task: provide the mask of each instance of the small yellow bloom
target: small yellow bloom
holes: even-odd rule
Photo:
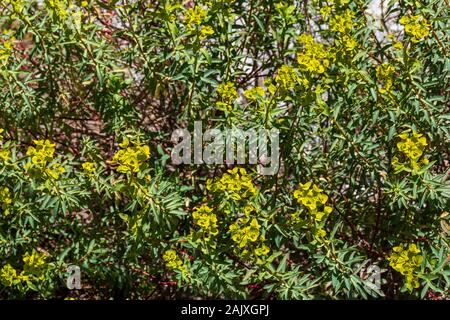
[[[400,273],[405,276],[407,289],[411,291],[414,289],[419,287],[420,285],[418,281],[419,270],[424,258],[420,254],[420,250],[415,244],[411,244],[407,247],[403,244],[393,248],[393,252],[388,258],[389,263],[392,268]]]
[[[127,137],[123,142],[119,144],[122,149],[117,152],[113,157],[111,163],[118,165],[116,170],[121,173],[135,173],[141,171],[143,165],[150,157],[150,148],[146,145],[142,145],[138,142],[131,143]]]
[[[187,273],[188,270],[186,266],[183,262],[178,256],[175,250],[167,250],[164,254],[162,259],[166,262],[166,266],[170,268],[175,270],[179,270],[183,273]]]
[[[334,7],[326,5],[324,6],[320,9],[320,13],[322,14],[323,18],[327,18],[330,15],[333,8]]]
[[[355,12],[349,9],[347,9],[343,14],[339,14],[332,17],[331,17],[329,25],[331,31],[342,33],[346,33],[350,32],[353,28],[354,24],[353,25],[353,20],[355,17]]]
[[[194,31],[197,26],[201,25],[208,13],[199,6],[194,6],[196,7],[190,8],[188,9],[185,15],[184,19],[184,23],[186,27],[190,32]]]
[[[269,247],[264,244],[263,245],[259,247],[255,250],[255,254],[258,256],[266,256],[270,251]]]
[[[24,267],[23,271],[25,274],[29,274],[34,276],[41,280],[44,279],[44,271],[45,269],[47,256],[43,253],[38,252],[34,249],[31,253],[27,252],[25,254],[23,257]]]
[[[209,239],[209,235],[218,235],[217,218],[216,214],[212,213],[213,209],[206,205],[202,205],[202,206],[194,210],[193,214],[194,224],[200,227],[204,238]]]
[[[6,265],[1,268],[3,269],[0,269],[0,279],[3,284],[8,287],[12,286],[17,277],[17,272],[10,264],[6,264]]]
[[[3,215],[7,217],[10,213],[10,207],[12,203],[11,193],[8,187],[0,187],[0,206],[3,211]]]
[[[405,28],[405,32],[410,35],[413,42],[417,42],[423,39],[429,35],[430,24],[428,22],[423,16],[417,15],[407,15],[402,17],[399,21]]]
[[[84,162],[82,165],[84,172],[88,174],[88,175],[92,175],[95,171],[96,168],[94,163],[90,162]]]
[[[294,67],[287,65],[282,65],[278,70],[275,78],[275,82],[281,87],[285,89],[290,89],[294,88],[298,81],[298,75],[296,70]]]
[[[214,34],[214,29],[210,26],[202,26],[200,32],[200,36],[198,37],[202,40],[203,40],[209,37]]]
[[[299,64],[299,69],[302,71],[307,71],[313,73],[322,74],[329,68],[331,59],[333,58],[330,52],[325,48],[324,44],[315,41],[312,35],[308,34],[303,34],[298,37],[298,42],[304,47],[297,55],[297,61]]]
[[[259,98],[260,98],[264,97],[265,93],[263,88],[261,87],[255,87],[244,91],[244,95],[247,99],[251,101],[255,101]]]

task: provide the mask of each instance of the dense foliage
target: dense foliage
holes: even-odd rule
[[[423,298],[442,299],[450,295],[449,246],[450,201],[449,168],[449,5],[447,0],[383,1],[377,5],[365,0],[270,1],[266,0],[157,1],[133,0],[2,0],[0,6],[0,257],[0,297],[4,299],[80,298],[259,298],[298,299]],[[280,133],[280,169],[276,175],[258,175],[257,165],[211,164],[173,165],[171,133],[180,127],[193,131],[194,121],[202,121],[203,128],[277,128]],[[66,289],[67,269],[72,265],[81,267],[81,290]],[[372,283],[372,270],[378,270],[381,286]]]

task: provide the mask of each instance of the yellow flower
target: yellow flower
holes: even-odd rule
[[[260,98],[264,97],[265,93],[263,88],[261,87],[255,87],[244,91],[244,95],[247,99],[251,101],[255,101],[259,98]]]
[[[51,178],[55,179],[59,179],[61,173],[65,172],[64,167],[57,163],[50,166],[48,165],[53,159],[55,152],[55,144],[48,140],[34,140],[35,147],[29,147],[27,151],[27,156],[31,157],[31,162],[25,163],[25,170],[30,170],[34,166],[41,173],[45,173]]]
[[[298,76],[296,70],[292,66],[286,65],[282,65],[278,70],[275,79],[275,81],[281,88],[286,89],[293,89],[298,80]]]
[[[224,173],[222,177],[216,181],[212,181],[211,179],[208,179],[206,184],[207,190],[217,193],[225,194],[226,195],[237,201],[251,196],[256,194],[256,189],[253,184],[251,177],[249,176],[244,168],[235,168]]]
[[[194,6],[196,7],[190,8],[188,9],[185,15],[184,20],[184,25],[185,23],[187,29],[191,32],[195,30],[197,26],[201,25],[201,24],[206,17],[207,16],[207,12],[200,7],[198,6]]]
[[[200,36],[198,37],[202,40],[203,40],[214,34],[214,29],[210,26],[202,26],[200,32]]]
[[[11,205],[12,204],[11,193],[8,187],[0,187],[0,204],[3,211],[4,216],[8,216],[10,213],[9,208]]]
[[[260,234],[260,229],[261,227],[258,222],[256,218],[253,218],[249,224],[246,224],[249,222],[249,218],[240,218],[240,219],[231,225],[230,225],[229,229],[232,234],[232,240],[237,243],[240,248],[242,248],[246,246],[248,242],[256,242]]]
[[[348,35],[344,35],[340,40],[339,42],[342,43],[343,46],[346,51],[352,51],[357,47],[358,43],[353,37]]]
[[[163,258],[166,261],[171,261],[176,260],[177,256],[177,255],[175,250],[169,250],[165,252]]]
[[[322,14],[323,18],[327,18],[330,15],[333,8],[334,7],[326,5],[324,6],[320,9],[320,13]]]
[[[414,131],[411,133],[405,132],[398,135],[401,141],[397,143],[397,148],[403,155],[407,162],[401,162],[398,157],[393,157],[392,165],[395,169],[395,173],[406,171],[416,174],[421,168],[419,164],[425,148],[428,144],[426,139],[423,135]],[[422,164],[427,165],[430,161],[426,158],[423,157]]]
[[[218,233],[217,220],[217,216],[211,211],[214,210],[206,205],[203,205],[195,210],[194,209],[193,215],[194,223],[200,227],[203,234],[205,238],[209,238],[209,235],[217,235]]]
[[[331,31],[343,33],[347,33],[351,31],[353,27],[353,20],[355,17],[355,13],[349,9],[347,9],[344,13],[340,15],[336,15],[333,17],[331,17],[329,25]]]
[[[3,269],[0,269],[0,279],[3,284],[8,287],[12,286],[17,277],[17,272],[10,264],[6,264],[6,265],[1,268]]]
[[[264,244],[263,245],[259,247],[256,249],[255,250],[255,254],[258,256],[266,256],[270,251],[269,247]]]
[[[4,132],[4,129],[0,128],[0,141],[2,141],[4,137],[3,137],[2,133]]]
[[[376,75],[378,79],[379,80],[383,83],[385,83],[379,88],[379,92],[382,93],[390,92],[393,82],[393,76],[395,72],[395,68],[392,65],[388,64],[383,64],[379,66],[378,66],[376,70]]]
[[[423,16],[417,15],[407,15],[402,17],[399,21],[405,28],[405,32],[411,36],[413,42],[417,42],[429,35],[430,24],[428,22]]]
[[[59,179],[60,175],[65,172],[65,170],[63,166],[59,164],[53,164],[45,169],[45,172],[52,178],[56,180]]]
[[[11,4],[13,8],[14,12],[19,13],[23,10],[24,6],[23,0],[3,0],[7,3]]]
[[[238,94],[236,89],[233,83],[229,82],[225,82],[227,83],[222,83],[218,86],[217,91],[223,102],[229,104],[233,103],[238,97]]]
[[[315,232],[314,237],[317,238],[324,238],[326,236],[326,232],[323,228],[319,228],[315,230]]]
[[[319,205],[324,205],[327,201],[329,197],[325,194],[321,192],[324,191],[316,185],[311,182],[308,182],[304,184],[300,184],[300,190],[296,190],[294,193],[294,197],[296,198],[298,202],[306,206],[311,210],[315,210]]]
[[[0,158],[3,162],[7,162],[10,159],[11,155],[10,151],[8,150],[0,150]]]
[[[31,274],[39,278],[39,279],[43,279],[44,275],[43,273],[45,265],[46,265],[46,255],[33,250],[31,253],[27,252],[25,254],[23,257],[24,267],[24,272],[30,274]]]
[[[34,140],[35,147],[29,147],[27,151],[27,156],[30,156],[33,164],[38,166],[38,167],[42,168],[46,166],[48,162],[52,161],[54,156],[55,150],[55,144],[48,140]]]
[[[60,175],[65,172],[64,167],[60,164],[56,163],[50,164],[54,158],[55,150],[55,144],[48,140],[34,140],[35,147],[29,147],[26,154],[32,160],[24,165],[24,169],[31,174],[45,174],[48,178],[55,179],[59,179]]]
[[[8,61],[13,52],[14,47],[14,43],[17,39],[12,35],[14,31],[8,30],[4,30],[3,32],[3,36],[7,39],[3,39],[0,43],[0,65],[5,65]]]
[[[328,69],[330,65],[330,60],[332,57],[330,52],[326,50],[324,45],[315,41],[312,35],[308,34],[303,34],[298,37],[298,42],[303,45],[303,50],[297,54],[297,61],[300,66],[300,70],[320,74],[324,73]]]
[[[150,157],[150,148],[146,145],[142,145],[138,142],[131,143],[127,138],[119,145],[122,149],[117,152],[113,157],[111,163],[118,165],[116,170],[121,173],[135,173],[141,171],[143,165]],[[132,144],[132,146],[129,145]]]
[[[187,267],[185,266],[183,262],[178,256],[175,250],[167,250],[164,254],[162,259],[166,262],[166,266],[170,268],[170,269],[179,270],[184,274],[188,271]]]
[[[401,244],[400,246],[394,247],[392,252],[388,259],[390,266],[395,270],[399,272],[404,276],[405,276],[407,289],[411,291],[414,289],[419,287],[418,276],[418,272],[423,261],[423,258],[420,254],[420,249],[414,244],[410,244],[407,248],[405,244]]]
[[[61,19],[64,20],[69,16],[66,5],[63,0],[49,0],[45,3],[48,5],[48,9],[49,9],[51,13],[55,15]]]
[[[84,162],[82,165],[84,172],[88,174],[88,175],[92,175],[95,171],[96,168],[94,163],[90,162]]]

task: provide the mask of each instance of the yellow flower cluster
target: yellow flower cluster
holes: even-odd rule
[[[175,250],[168,250],[164,253],[163,258],[166,263],[166,266],[171,269],[181,271],[184,275],[188,270],[186,266],[181,259],[177,254]]]
[[[6,4],[7,3],[11,4],[14,11],[15,12],[19,13],[23,10],[24,6],[24,4],[23,0],[6,0]]]
[[[209,179],[208,178],[206,186],[208,191],[224,193],[230,197],[235,200],[240,200],[251,196],[256,194],[256,189],[253,184],[252,179],[244,168],[236,168],[229,170],[223,174],[221,178],[216,181]]]
[[[8,187],[0,187],[0,204],[3,211],[3,215],[7,217],[10,213],[9,208],[11,205],[12,204],[11,193]]]
[[[27,156],[31,157],[31,162],[27,162],[24,167],[26,171],[29,171],[35,169],[40,173],[45,173],[49,177],[55,179],[59,179],[60,174],[64,173],[65,171],[64,167],[57,163],[49,164],[54,158],[55,148],[55,144],[48,140],[34,140],[35,147],[29,147],[27,151]]]
[[[260,229],[261,227],[258,222],[256,218],[251,219],[248,217],[241,217],[234,223],[230,225],[229,230],[232,234],[232,240],[237,243],[240,248],[246,247],[247,242],[256,242],[260,234]]]
[[[414,289],[419,287],[418,274],[418,270],[423,262],[423,258],[420,254],[420,250],[415,244],[410,244],[407,248],[404,244],[393,248],[393,252],[388,258],[391,267],[395,270],[401,273],[406,279],[406,285],[407,289],[411,291]]]
[[[393,77],[395,72],[395,68],[391,65],[386,63],[377,67],[376,72],[377,79],[384,83],[383,84],[382,87],[379,88],[378,91],[383,94],[384,93],[390,92],[392,87],[393,81]]]
[[[218,94],[221,99],[221,101],[219,101],[215,104],[221,109],[225,109],[229,111],[232,109],[233,103],[238,97],[238,94],[236,89],[233,83],[229,82],[225,82],[220,84],[217,89]]]
[[[250,257],[250,252],[253,252],[257,264],[265,264],[265,257],[270,253],[270,248],[264,243],[265,239],[261,232],[261,227],[256,217],[251,217],[251,213],[256,209],[251,205],[246,205],[244,209],[244,216],[239,218],[229,226],[229,230],[232,240],[239,246],[233,251],[237,254],[245,259]]]
[[[202,41],[203,40],[209,37],[214,34],[214,30],[211,26],[207,26],[203,25],[200,30],[200,34],[199,37]]]
[[[5,149],[0,149],[0,160],[4,161],[2,162],[7,162],[11,155],[9,150]],[[4,129],[0,128],[0,146],[2,143],[2,139],[3,141],[4,136],[2,135],[4,131]]]
[[[326,18],[331,14],[333,7],[328,5],[324,5],[322,8],[321,6],[320,13],[323,17],[324,18]]]
[[[123,142],[119,146],[121,149],[114,156],[111,162],[113,164],[118,165],[116,170],[121,173],[135,173],[141,171],[145,162],[150,158],[150,149],[148,145],[143,145],[139,142],[132,142],[126,137]]]
[[[22,281],[29,281],[33,279],[40,280],[44,280],[44,274],[46,263],[45,261],[47,257],[43,254],[34,250],[31,254],[27,252],[23,257],[24,267],[20,273],[9,264],[7,264],[0,269],[0,280],[4,285],[9,287],[15,285],[21,284]]]
[[[24,272],[35,276],[39,279],[42,280],[44,279],[44,275],[43,273],[46,263],[46,255],[33,250],[31,253],[28,252],[27,251],[23,257],[24,267]]]
[[[0,65],[5,65],[10,57],[13,51],[14,46],[14,42],[17,41],[15,37],[10,35],[11,31],[7,30],[4,30],[3,33],[4,36],[8,36],[9,34],[9,38],[3,40],[3,43],[0,43]]]
[[[263,256],[267,256],[270,251],[270,249],[267,245],[263,244],[262,245],[256,248],[255,251],[255,255],[259,257]]]
[[[344,13],[339,15],[339,14],[334,16],[330,18],[330,21],[329,26],[331,31],[342,33],[346,33],[350,32],[353,28],[354,24],[353,25],[353,20],[355,17],[355,12],[349,9],[347,9]]]
[[[402,17],[399,21],[405,28],[405,32],[411,36],[413,42],[417,42],[424,38],[428,36],[430,27],[430,25],[426,19],[422,16],[418,15],[408,15]]]
[[[358,45],[358,43],[354,37],[350,35],[344,35],[342,36],[336,40],[336,42],[339,46],[343,47],[345,51],[349,51],[350,52],[354,50]]]
[[[82,165],[82,167],[84,171],[88,176],[92,176],[94,173],[96,169],[96,167],[94,163],[90,162],[84,162]]]
[[[170,22],[174,22],[176,19],[176,11],[179,9],[183,8],[183,5],[180,3],[170,1],[166,1],[164,7],[165,14],[167,15],[167,20]]]
[[[287,65],[282,65],[278,70],[275,78],[275,82],[282,88],[287,90],[290,89],[294,88],[294,87],[298,82],[298,78],[299,78],[296,70],[294,67]]]
[[[194,224],[200,227],[203,238],[208,240],[210,235],[218,235],[217,218],[216,214],[212,213],[213,209],[206,205],[202,205],[202,206],[196,209],[193,213]]]
[[[52,161],[54,156],[55,150],[55,144],[48,140],[34,140],[35,147],[28,147],[27,155],[32,157],[31,159],[32,163],[40,167],[46,167],[47,163]]]
[[[210,26],[202,25],[203,21],[207,18],[207,11],[203,9],[199,6],[194,6],[193,8],[189,8],[186,13],[184,19],[184,23],[186,27],[189,32],[200,31],[199,38],[202,40],[214,34],[214,29]]]
[[[325,49],[324,45],[315,41],[312,35],[308,34],[302,34],[298,39],[299,43],[303,44],[303,51],[297,54],[297,60],[300,66],[301,70],[310,72],[320,74],[324,73],[328,68],[330,64],[330,52]]]
[[[331,213],[332,209],[330,206],[325,205],[328,199],[327,195],[323,193],[323,189],[319,188],[315,183],[314,185],[311,181],[304,184],[300,184],[300,189],[294,192],[294,198],[297,198],[298,203],[302,204],[307,207],[310,211],[317,221],[322,221],[324,217]],[[318,210],[323,206],[323,211]]]
[[[11,155],[10,151],[5,149],[6,150],[1,149],[3,150],[0,150],[0,160],[4,161],[2,162],[6,162],[10,159]]]
[[[351,10],[347,9],[343,14],[337,15],[331,18],[329,24],[330,30],[336,32],[340,34],[336,41],[336,47],[345,49],[343,51],[351,52],[357,47],[358,43],[354,37],[350,34],[354,26],[353,20],[355,17],[355,13]]]
[[[64,20],[65,19],[67,18],[69,14],[66,8],[66,5],[63,0],[48,0],[46,3],[48,4],[49,8],[55,15]]]
[[[399,41],[397,41],[394,34],[389,34],[388,37],[388,39],[392,41],[392,46],[397,49],[400,50],[404,48],[403,43]]]
[[[196,27],[200,25],[207,16],[207,12],[199,6],[195,6],[193,7],[188,9],[185,15],[184,19],[184,23],[189,31],[193,31]]]
[[[263,88],[258,86],[258,87],[251,88],[245,91],[244,92],[244,96],[250,101],[255,101],[259,98],[260,98],[264,97],[265,93]]]
[[[322,238],[326,235],[326,231],[322,228],[328,216],[332,211],[332,207],[326,205],[328,198],[321,188],[311,182],[308,182],[304,184],[300,184],[300,189],[295,191],[294,192],[294,198],[296,198],[298,203],[308,207],[309,215],[314,219],[313,223],[314,227],[314,236],[317,238]],[[292,218],[294,221],[298,219],[299,212],[292,214]]]
[[[397,157],[393,157],[392,164],[395,168],[396,173],[403,171],[410,171],[415,172],[420,170],[420,158],[423,154],[424,149],[427,145],[427,140],[423,135],[413,131],[412,134],[407,132],[398,135],[401,141],[397,143],[397,148],[407,159],[409,164],[401,163]],[[428,159],[424,158],[421,162],[425,165],[429,163]]]
[[[6,265],[1,268],[3,269],[0,269],[0,277],[1,281],[5,286],[9,287],[13,285],[17,280],[17,272],[10,264],[6,264]]]

